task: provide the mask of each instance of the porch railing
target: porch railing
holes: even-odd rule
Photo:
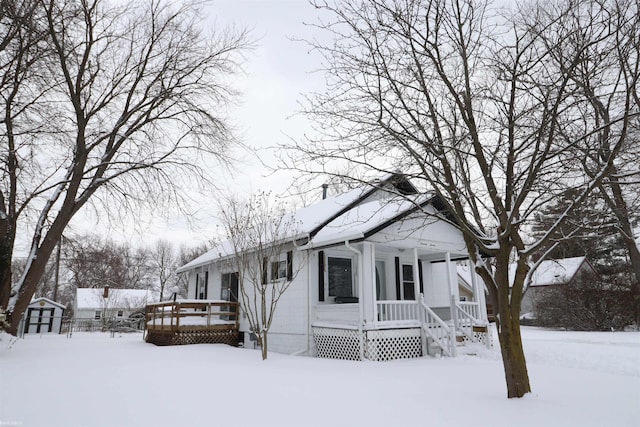
[[[479,322],[482,318],[479,305],[477,302],[459,301],[461,302],[457,302],[458,307],[467,314],[477,320]]]
[[[455,357],[456,353],[455,345],[456,341],[455,334],[455,328],[452,328],[427,306],[422,295],[420,296],[418,307],[423,330],[442,350],[447,356]]]
[[[419,321],[418,306],[417,301],[409,300],[388,300],[386,301],[377,301],[378,321],[383,322],[406,321]]]
[[[455,315],[456,327],[466,338],[472,342],[478,342],[478,339],[474,335],[473,331],[473,327],[478,323],[478,320],[467,312],[464,307],[454,301],[453,303],[454,309],[456,313]]]

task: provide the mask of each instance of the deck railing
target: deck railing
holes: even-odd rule
[[[214,300],[180,300],[150,304],[146,308],[146,324],[147,330],[177,331],[184,329],[209,329],[238,328],[239,316],[239,304],[235,302]]]

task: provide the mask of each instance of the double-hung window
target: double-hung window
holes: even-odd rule
[[[414,269],[412,264],[402,264],[402,290],[403,292],[402,299],[407,300],[416,300],[415,289]]]
[[[282,279],[287,279],[287,263],[286,259],[281,259],[276,261],[272,261],[270,267],[270,277],[271,281],[276,281]]]
[[[195,297],[195,299],[207,299],[208,295],[207,296],[208,290],[208,271],[202,268],[198,268],[196,271]]]
[[[327,275],[328,297],[353,297],[355,293],[353,288],[354,284],[354,279],[353,262],[352,258],[336,257],[329,256],[327,259]]]
[[[265,257],[263,260],[263,283],[266,284],[268,279],[272,282],[283,280],[289,281],[293,280],[293,251],[288,251],[287,252],[280,254],[280,256],[271,258],[271,259]]]

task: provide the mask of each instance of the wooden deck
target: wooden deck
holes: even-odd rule
[[[239,344],[239,304],[235,302],[212,300],[179,300],[146,305],[146,330],[145,341],[158,345],[176,345],[210,343],[223,343],[234,346]]]

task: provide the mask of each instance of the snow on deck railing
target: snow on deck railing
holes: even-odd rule
[[[223,325],[238,328],[239,316],[239,304],[235,302],[219,300],[179,300],[148,304],[146,307],[146,323],[147,329],[176,330],[182,327],[213,327]]]

